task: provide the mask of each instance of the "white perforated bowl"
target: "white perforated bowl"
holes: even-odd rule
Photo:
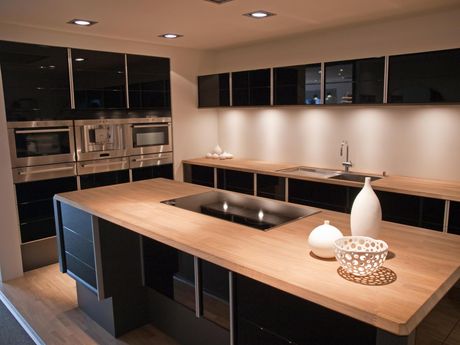
[[[384,241],[362,236],[345,236],[335,241],[335,255],[337,260],[347,272],[357,276],[366,276],[371,274],[377,270],[384,262],[388,253],[388,246]]]

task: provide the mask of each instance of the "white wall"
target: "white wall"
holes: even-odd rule
[[[183,49],[144,43],[73,34],[8,24],[0,24],[0,40],[8,40],[12,41],[107,51],[169,57],[171,61],[171,81],[174,148],[175,178],[181,181],[182,177],[181,160],[202,155],[213,147],[217,141],[217,121],[216,112],[212,110],[197,110],[197,94],[196,79],[197,75],[208,73],[213,61],[212,53],[189,49]],[[8,151],[6,129],[3,124],[0,130],[1,143],[0,160],[2,162],[0,174],[1,191],[0,208],[2,222],[0,242],[0,259],[4,280],[13,277],[8,272],[13,272],[20,264],[17,255],[9,255],[10,250],[19,249],[15,241],[18,234],[16,212],[11,212],[14,208],[14,197],[8,193],[12,187],[11,172],[9,165],[10,160]],[[1,121],[5,121],[5,113],[0,113]]]
[[[386,171],[391,174],[405,175],[448,180],[460,180],[460,160],[458,155],[460,151],[460,106],[340,106],[237,108],[219,110],[219,141],[222,147],[240,157],[278,161],[298,162],[315,166],[340,168],[339,145],[344,138],[349,141],[354,170],[372,172]],[[460,27],[458,23],[460,8],[445,11],[421,15],[408,19],[396,19],[389,21],[295,36],[291,38],[217,51],[215,72],[230,71],[377,56],[452,48],[460,48]]]

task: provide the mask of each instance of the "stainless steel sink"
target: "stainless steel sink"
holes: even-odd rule
[[[307,167],[303,166],[300,166],[296,167],[277,170],[277,172],[281,172],[295,175],[300,176],[304,176],[319,177],[328,178],[336,175],[340,173],[340,171],[327,169],[315,168]]]
[[[336,175],[328,177],[329,178],[333,179],[349,181],[358,182],[364,183],[365,179],[367,176],[371,178],[371,181],[373,181],[383,178],[380,176],[360,175],[359,174],[347,173],[341,173]]]
[[[367,176],[371,177],[371,181],[377,180],[383,177],[382,176],[368,175],[357,174],[349,172],[345,172],[336,170],[329,169],[315,168],[303,166],[299,166],[291,168],[276,170],[279,172],[290,174],[298,176],[306,176],[315,177],[328,178],[347,181],[359,182],[364,183],[366,175]]]

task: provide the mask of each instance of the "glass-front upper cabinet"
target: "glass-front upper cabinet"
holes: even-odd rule
[[[258,69],[260,70],[255,70],[236,72],[232,73],[232,101],[233,106],[247,106],[266,105],[270,105],[270,94],[271,90],[270,85],[271,84],[270,69]]]
[[[211,107],[230,106],[230,96],[229,77],[229,73],[222,73],[220,74],[206,75],[202,76],[198,76],[198,92],[199,96],[198,105],[200,107]]]
[[[317,104],[321,103],[320,95],[321,93],[321,64],[311,64],[309,65],[303,65],[275,68],[273,69],[274,77],[274,105],[294,105]]]
[[[75,106],[77,110],[94,109],[113,109],[126,108],[126,92],[125,59],[124,54],[86,50],[72,49],[72,60],[74,85],[75,99]]]
[[[62,114],[70,109],[69,75],[68,70],[67,49],[65,48],[0,41],[0,64],[2,75],[7,121],[30,120],[53,120],[62,118]]]
[[[460,102],[460,49],[449,50],[421,53],[393,56],[389,56],[388,103],[425,103],[456,102]]]
[[[129,104],[130,108],[135,109],[148,109],[169,110],[171,106],[170,95],[170,61],[168,58],[134,55],[127,55],[128,78]]]
[[[379,58],[373,58],[325,63],[325,90],[324,94],[325,100],[324,104],[362,104],[383,103],[384,73],[384,57]]]

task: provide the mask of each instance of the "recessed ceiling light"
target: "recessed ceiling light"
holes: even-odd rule
[[[204,0],[210,2],[217,4],[221,4],[232,1],[233,0]]]
[[[262,10],[257,10],[259,11],[255,11],[244,14],[246,16],[253,18],[260,19],[275,15],[274,13],[269,12]]]
[[[89,26],[93,25],[97,23],[96,21],[87,20],[83,19],[73,19],[66,23],[73,24],[81,26]]]
[[[164,34],[158,36],[160,37],[169,39],[173,39],[183,37],[183,35],[171,33],[168,33]]]
[[[78,62],[85,61],[85,59],[83,58],[75,58],[74,60]]]

